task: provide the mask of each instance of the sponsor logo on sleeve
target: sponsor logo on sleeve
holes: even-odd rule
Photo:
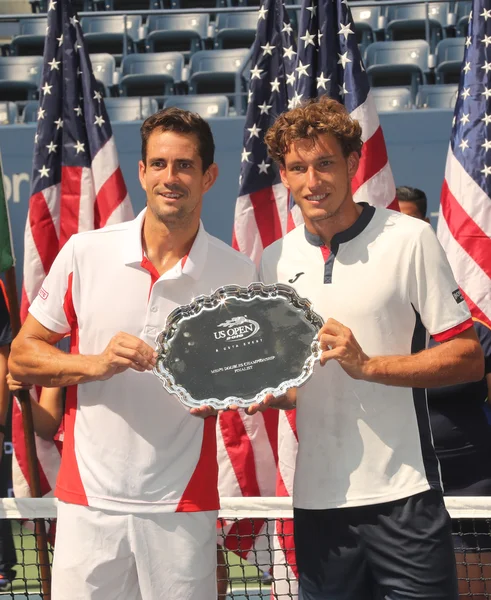
[[[305,274],[304,272],[300,272],[295,275],[295,276],[288,280],[290,284],[291,283],[295,283],[298,279],[300,276]]]
[[[44,288],[41,288],[38,294],[39,296],[42,300],[46,300],[48,298],[49,294]]]
[[[464,298],[460,290],[461,289],[457,289],[453,291],[452,294],[457,304],[464,302]]]

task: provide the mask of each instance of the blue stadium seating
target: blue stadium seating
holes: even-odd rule
[[[43,58],[40,56],[11,56],[7,57],[0,57],[0,100],[26,100],[35,98],[39,87],[42,73],[43,63]]]
[[[455,8],[455,12],[456,28],[457,36],[466,36],[468,31],[469,15],[472,9],[472,0],[459,0],[456,4]]]
[[[19,34],[13,37],[10,46],[11,54],[20,56],[23,55],[43,55],[44,43],[46,38],[47,20],[44,18],[26,18],[19,21]]]
[[[109,118],[111,122],[122,121],[134,121],[143,120],[155,113],[158,109],[158,103],[154,98],[146,97],[121,97],[119,98],[108,98],[104,101]]]
[[[371,89],[371,94],[374,100],[378,112],[385,112],[403,110],[409,110],[413,108],[412,94],[409,88],[403,87],[381,87]]]
[[[190,64],[189,93],[194,94],[208,93],[217,94],[233,94],[236,90],[236,76],[239,69],[248,53],[248,49],[227,49],[225,50],[205,50],[195,53],[191,58]],[[245,91],[245,81],[243,77],[240,81],[240,91]]]
[[[34,123],[38,121],[37,117],[39,106],[38,101],[28,101],[25,105],[23,110],[21,114],[21,118],[22,122],[27,123]]]
[[[166,8],[164,0],[92,0],[93,8],[96,10],[105,10],[109,11],[116,10],[144,10],[161,9]]]
[[[411,87],[413,99],[416,95],[419,84],[426,83],[426,74],[428,70],[429,46],[425,40],[405,40],[403,41],[395,41],[375,42],[367,47],[365,62],[366,69],[371,86],[403,85]]]
[[[0,102],[0,125],[11,124],[15,124],[17,120],[17,105],[13,102]]]
[[[91,54],[90,57],[92,68],[95,78],[99,85],[99,90],[106,96],[110,96],[114,83],[116,67],[115,59],[111,54],[105,53],[100,53],[96,54]]]
[[[435,74],[437,83],[458,83],[460,78],[465,47],[465,37],[457,37],[443,40],[439,43],[436,49],[436,65]]]
[[[204,41],[208,36],[208,30],[210,19],[208,14],[165,14],[149,16],[147,25],[148,29],[148,33],[146,39],[146,47],[148,52],[161,52],[176,51],[180,52],[187,58],[196,51],[204,49]]]
[[[107,52],[113,54],[125,54],[125,41],[124,16],[114,15],[84,17],[81,21],[82,28],[89,53],[98,53]],[[142,17],[139,15],[126,15],[126,36],[127,52],[134,52],[136,49],[136,44],[140,39],[140,30],[142,26]]]
[[[381,8],[378,6],[372,6],[362,7],[353,5],[350,7],[355,26],[355,31],[357,39],[357,43],[360,45],[360,49],[363,54],[369,44],[377,40],[377,34],[381,29],[381,22],[383,18]]]
[[[173,94],[175,84],[182,82],[182,73],[184,65],[184,56],[179,53],[134,54],[127,56],[122,60],[120,89],[123,96],[155,96]]]
[[[387,22],[386,29],[387,39],[392,40],[425,39],[426,13],[425,3],[418,4],[398,5],[390,5],[387,9]],[[449,7],[449,2],[428,3],[428,17],[430,32],[430,51],[433,53],[437,43],[444,37],[446,27],[448,23]]]
[[[257,30],[257,14],[255,10],[254,12],[239,12],[221,13],[217,15],[216,24],[215,47],[221,49],[244,48],[249,48],[254,41]]]
[[[456,102],[458,90],[458,84],[437,84],[435,85],[423,85],[419,87],[416,99],[416,107],[421,109],[432,108],[445,109],[454,108]]]
[[[200,114],[203,118],[222,117],[228,116],[229,112],[229,101],[227,97],[222,95],[179,95],[166,98],[163,105],[165,107],[174,106]]]

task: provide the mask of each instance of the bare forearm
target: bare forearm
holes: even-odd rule
[[[364,379],[376,383],[395,386],[425,388],[437,387],[479,380],[484,376],[484,361],[480,347],[476,346],[461,354],[448,353],[447,343],[409,356],[380,356],[368,358],[364,370],[366,375]]]
[[[97,379],[97,356],[93,356],[74,354],[68,354],[43,341],[34,339],[20,341],[14,340],[9,360],[9,369],[14,379],[27,383],[49,387],[58,387],[79,384]]]

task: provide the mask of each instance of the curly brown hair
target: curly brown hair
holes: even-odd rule
[[[264,139],[267,146],[270,157],[277,163],[284,166],[284,158],[294,140],[309,139],[315,141],[320,134],[332,134],[340,143],[344,156],[348,157],[352,152],[357,152],[360,156],[363,143],[361,137],[362,131],[359,122],[351,118],[344,106],[337,101],[326,96],[310,100],[298,107],[281,114],[267,132]]]

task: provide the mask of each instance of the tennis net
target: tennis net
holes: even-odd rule
[[[286,600],[298,598],[298,588],[295,577],[296,570],[293,539],[291,498],[222,498],[222,506],[217,523],[218,570],[217,577],[220,600]],[[455,552],[459,579],[459,597],[477,600],[491,599],[491,498],[451,497],[446,499],[446,504],[452,518]],[[45,523],[48,542],[48,557],[51,562],[56,520],[56,501],[51,498],[35,499],[0,499],[0,519],[6,520],[11,526],[17,554],[17,564],[14,568],[15,577],[0,589],[0,599],[9,598],[16,600],[38,600],[42,599],[42,573],[36,543],[35,518]]]

